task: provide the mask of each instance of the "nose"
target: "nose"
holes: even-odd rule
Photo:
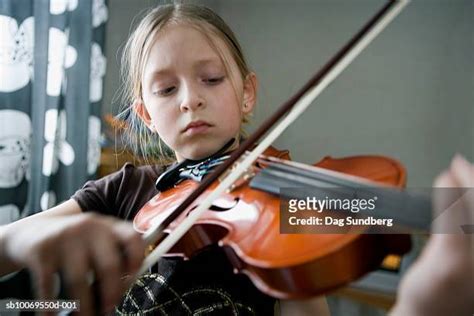
[[[183,85],[181,102],[180,107],[181,112],[194,111],[205,106],[205,100],[202,96],[198,87],[195,84],[190,83]]]

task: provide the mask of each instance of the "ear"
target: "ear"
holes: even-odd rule
[[[244,80],[243,91],[243,98],[242,111],[244,114],[248,114],[252,112],[255,106],[256,102],[257,93],[258,85],[256,74],[254,72],[250,72],[246,77]]]
[[[135,113],[139,116],[150,131],[155,132],[157,132],[156,131],[151,120],[151,118],[146,108],[141,100],[135,100],[132,105],[132,108]]]

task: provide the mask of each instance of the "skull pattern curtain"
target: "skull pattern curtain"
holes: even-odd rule
[[[24,215],[28,215],[46,209],[67,198],[88,179],[94,176],[100,157],[100,107],[106,63],[103,50],[107,9],[104,0],[0,0],[0,216],[0,224],[15,220]]]
[[[0,226],[23,217],[47,209],[65,200],[88,180],[94,177],[100,158],[100,109],[106,64],[104,53],[105,25],[109,15],[105,0],[0,0]]]

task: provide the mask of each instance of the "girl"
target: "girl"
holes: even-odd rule
[[[213,12],[207,8],[191,5],[168,5],[159,7],[147,14],[130,38],[125,48],[124,59],[126,82],[125,95],[130,106],[128,113],[129,125],[137,139],[158,138],[172,151],[177,163],[187,159],[195,162],[219,152],[229,151],[236,148],[242,135],[241,126],[247,119],[256,104],[257,82],[256,75],[249,70],[238,43],[229,27]],[[114,218],[131,220],[144,203],[157,193],[153,182],[165,169],[155,166],[135,167],[128,164],[118,172],[97,181],[89,182],[68,201],[54,208],[8,226],[3,239],[11,270],[27,265],[34,273],[40,298],[53,298],[53,273],[60,270],[71,297],[80,298],[81,312],[86,314],[92,310],[92,296],[85,276],[91,269],[100,283],[100,294],[103,311],[111,311],[130,284],[123,284],[121,276],[136,272],[142,260],[144,249],[143,242],[128,223],[120,222]],[[118,312],[161,312],[165,314],[213,313],[222,314],[274,314],[275,300],[257,291],[245,276],[235,274],[222,253],[212,249],[188,262],[177,260],[162,260],[156,274],[142,278],[136,288],[146,288],[153,298],[132,291],[118,308]],[[312,312],[319,311],[322,316],[328,313],[324,300],[317,299],[309,302]],[[32,233],[23,228],[33,224],[40,229]],[[139,148],[149,145],[141,143]],[[166,157],[167,150],[161,152]]]
[[[153,182],[167,168],[155,166],[135,167],[128,163],[118,172],[96,181],[89,182],[68,201],[51,209],[2,228],[0,243],[1,272],[6,273],[26,266],[33,272],[39,297],[43,299],[54,297],[54,273],[60,270],[70,296],[80,300],[82,314],[90,314],[93,309],[93,297],[87,278],[88,272],[93,271],[100,285],[99,293],[102,311],[106,312],[114,309],[118,313],[202,314],[249,314],[268,315],[276,313],[287,315],[328,315],[328,310],[324,299],[317,298],[305,301],[277,301],[257,291],[245,276],[233,274],[232,268],[222,253],[212,248],[187,261],[162,259],[154,273],[140,278],[123,299],[122,295],[131,284],[121,280],[121,276],[136,273],[143,259],[144,245],[141,238],[125,220],[131,220],[144,203],[157,193]],[[256,104],[257,84],[256,75],[249,70],[238,43],[229,27],[210,9],[193,5],[165,5],[152,10],[141,22],[127,43],[124,56],[126,83],[125,94],[129,101],[128,118],[134,141],[146,140],[139,145],[143,152],[154,137],[158,140],[162,155],[166,158],[170,150],[177,162],[188,161],[195,163],[215,154],[229,151],[237,147],[242,136],[241,128]],[[28,228],[34,226],[34,233]]]

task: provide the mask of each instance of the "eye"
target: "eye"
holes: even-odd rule
[[[225,76],[222,76],[218,77],[213,77],[207,78],[203,80],[204,82],[211,85],[215,85],[220,83],[224,80]]]
[[[159,90],[153,92],[154,95],[161,96],[168,96],[172,94],[176,88],[175,86],[174,86]]]

